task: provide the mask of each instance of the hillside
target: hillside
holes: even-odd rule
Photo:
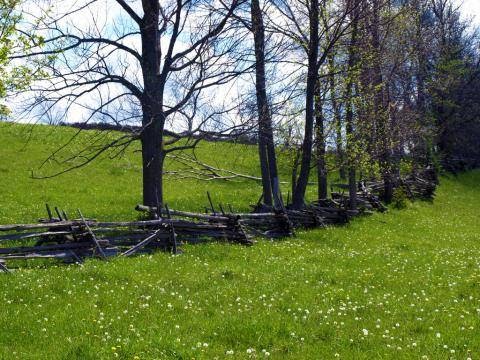
[[[39,169],[48,156],[68,143],[54,158],[59,162],[79,152],[88,143],[97,139],[98,131],[83,131],[70,144],[69,140],[77,133],[76,129],[63,127],[33,126],[0,123],[0,184],[2,203],[0,210],[0,223],[35,221],[40,216],[45,216],[44,206],[46,202],[62,208],[71,213],[80,207],[85,215],[102,219],[129,219],[138,215],[134,210],[134,206],[141,201],[141,159],[138,149],[139,144],[135,143],[121,156],[112,160],[107,153],[86,166],[51,179],[32,179],[31,172],[38,176],[48,176],[77,163],[71,160],[65,164],[49,161]],[[257,181],[241,178],[213,182],[193,179],[179,179],[167,175],[165,182],[166,202],[173,208],[202,211],[208,203],[205,191],[210,191],[215,204],[231,204],[238,210],[248,210],[250,204],[255,204],[261,192],[261,184]],[[202,142],[196,151],[199,159],[217,168],[227,169],[250,176],[259,176],[257,148],[253,146],[223,142]],[[286,155],[280,157],[282,179],[289,179]],[[181,167],[177,162],[167,161],[167,170],[172,171]],[[284,185],[284,192],[288,192],[288,184]],[[109,137],[118,136],[114,131]]]
[[[474,359],[480,356],[480,226],[478,219],[480,196],[480,171],[453,177],[442,177],[435,201],[410,203],[406,209],[356,219],[347,226],[298,233],[297,237],[282,241],[260,241],[253,247],[216,244],[184,246],[184,255],[172,256],[164,253],[109,261],[88,260],[84,265],[22,269],[11,275],[0,276],[0,297],[2,304],[0,315],[0,359],[212,359],[216,358],[367,359],[379,358]],[[80,170],[47,180],[30,180],[29,173],[74,130],[53,131],[48,127],[35,127],[30,143],[24,144],[29,135],[25,127],[0,125],[0,190],[0,222],[28,221],[44,214],[43,202],[61,205],[71,212],[79,206],[87,215],[102,218],[121,218],[137,216],[131,208],[140,200],[138,154],[132,149],[124,158],[111,163],[104,159]],[[168,202],[177,207],[198,209],[199,204],[206,204],[205,191],[209,189],[217,200],[243,208],[255,201],[260,190],[254,182],[243,180],[226,184],[183,180],[167,182]],[[223,166],[232,165],[239,171],[253,175],[257,174],[255,148],[216,143],[202,145],[200,151],[211,161]]]

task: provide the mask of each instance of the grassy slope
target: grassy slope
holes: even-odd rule
[[[79,208],[88,216],[103,218],[130,218],[135,216],[133,207],[141,201],[141,177],[140,154],[136,152],[137,144],[130,148],[124,157],[112,161],[105,156],[88,166],[53,179],[37,180],[30,178],[31,169],[41,175],[48,175],[61,168],[52,161],[39,171],[39,166],[46,158],[74,135],[77,130],[65,128],[59,129],[46,126],[30,126],[9,125],[0,123],[0,187],[2,203],[0,210],[0,222],[25,221],[32,221],[45,214],[44,203],[48,202],[72,212]],[[214,184],[192,180],[172,181],[167,177],[165,190],[166,200],[171,207],[188,208],[194,210],[202,210],[202,206],[207,205],[206,190],[210,190],[215,201],[224,203],[228,200],[236,205],[244,205],[255,201],[259,193],[258,184],[246,181],[237,181],[234,187],[229,183]],[[214,165],[236,167],[241,171],[256,175],[254,148],[239,145],[206,143],[198,151],[200,156]],[[57,157],[59,160],[75,153],[97,133],[89,131],[83,133]],[[221,155],[228,153],[228,159]]]
[[[134,144],[123,157],[111,160],[108,153],[89,165],[82,168],[51,179],[31,179],[31,170],[37,175],[51,175],[63,167],[54,161],[47,162],[40,170],[40,166],[48,156],[65,144],[78,132],[74,129],[39,126],[13,125],[0,122],[0,223],[6,223],[26,221],[36,221],[39,216],[45,216],[44,206],[46,202],[64,209],[71,213],[80,207],[85,215],[102,219],[126,219],[139,215],[134,212],[134,205],[141,202],[141,159],[138,151],[138,144]],[[166,175],[165,184],[165,200],[170,207],[188,210],[203,211],[208,202],[205,191],[210,191],[215,204],[232,204],[236,210],[248,210],[250,204],[255,204],[261,191],[260,182],[240,178],[230,181],[219,181],[213,182],[188,179],[179,180]],[[207,143],[203,142],[196,151],[197,156],[203,161],[218,168],[230,169],[246,175],[259,176],[258,157],[256,147],[230,143]],[[94,138],[97,132],[87,131],[80,133],[69,146],[62,150],[55,158],[59,161],[75,154]],[[280,174],[283,180],[289,180],[288,159],[284,153],[280,158]],[[167,170],[178,170],[178,165],[167,160]],[[309,186],[309,195],[314,196],[315,186]],[[285,195],[289,189],[289,184],[283,184]],[[70,162],[70,167],[76,163]]]
[[[480,357],[480,226],[478,219],[480,172],[473,172],[454,179],[443,178],[435,204],[417,202],[404,211],[392,211],[357,220],[345,227],[299,233],[297,238],[278,242],[261,241],[253,247],[213,244],[185,247],[185,255],[174,257],[160,253],[153,256],[111,260],[107,263],[88,261],[83,267],[67,266],[23,270],[0,279],[0,297],[2,304],[0,315],[0,358],[41,359],[136,358],[250,358],[247,349],[254,348],[257,357],[264,357],[263,349],[269,352],[271,358],[341,358],[421,358],[424,354],[430,359]],[[110,174],[96,165],[56,181],[47,181],[40,185],[21,176],[32,163],[26,163],[25,156],[14,160],[19,141],[2,139],[4,145],[0,151],[1,187],[10,186],[1,198],[0,221],[34,219],[42,209],[36,203],[45,200],[84,208],[88,215],[121,217],[130,215],[131,204],[139,200],[137,170],[122,169],[123,174]],[[229,194],[219,185],[208,184],[220,192],[217,196],[235,202],[240,207],[256,197],[257,191],[247,182],[228,186]],[[177,205],[187,205],[191,201],[204,201],[202,184],[186,185],[182,182],[174,187]],[[50,142],[32,144],[35,154],[45,152]],[[78,184],[72,191],[68,185],[73,183]]]

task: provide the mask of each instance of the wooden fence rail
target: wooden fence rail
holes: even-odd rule
[[[69,262],[80,262],[87,257],[98,257],[102,259],[117,255],[128,256],[140,253],[151,252],[159,249],[177,252],[179,244],[204,242],[209,240],[233,242],[245,245],[253,245],[253,238],[259,236],[273,238],[293,236],[296,228],[314,228],[347,223],[352,217],[366,212],[387,210],[379,200],[382,188],[378,182],[371,181],[359,183],[358,198],[359,210],[353,211],[347,210],[348,198],[344,193],[332,192],[332,200],[322,200],[306,205],[303,210],[295,210],[284,208],[279,211],[256,213],[226,213],[221,205],[221,212],[215,212],[210,195],[209,200],[211,213],[204,214],[182,211],[166,208],[159,212],[155,207],[137,205],[136,210],[148,213],[151,220],[146,220],[111,222],[102,222],[92,219],[86,219],[79,210],[79,219],[68,220],[65,212],[55,208],[58,217],[53,217],[51,209],[47,204],[48,219],[41,219],[36,224],[22,224],[0,225],[0,271],[8,272],[6,261],[40,258],[44,259],[51,258]],[[395,187],[402,187],[407,195],[412,198],[433,198],[436,184],[432,179],[414,175],[396,181]],[[166,213],[167,217],[159,216]]]

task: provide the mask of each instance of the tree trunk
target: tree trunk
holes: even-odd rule
[[[379,140],[380,145],[379,154],[379,159],[384,185],[383,197],[385,202],[391,202],[393,194],[392,172],[391,139],[391,127],[390,127],[388,91],[385,86],[382,71],[382,57],[380,39],[380,9],[381,5],[379,0],[373,0],[373,16],[371,28],[373,55],[373,67],[372,80],[373,84],[372,88],[374,92],[374,119],[378,125],[376,129],[379,134],[374,134],[376,140]]]
[[[350,79],[347,84],[347,94],[346,123],[347,145],[348,169],[349,199],[349,208],[352,210],[356,210],[357,206],[356,196],[357,196],[356,169],[354,152],[355,152],[354,140],[353,119],[353,113],[352,84]]]
[[[393,197],[393,183],[392,174],[390,173],[386,173],[383,178],[384,184],[384,200],[387,204],[391,202]]]
[[[346,144],[348,163],[349,202],[349,207],[352,211],[357,209],[357,201],[356,164],[355,157],[354,130],[353,96],[353,76],[355,68],[357,65],[357,54],[358,18],[358,0],[353,1],[352,20],[352,26],[351,37],[348,52],[348,71],[345,96],[346,106],[346,113],[345,118],[346,124],[347,146]]]
[[[304,138],[302,146],[302,155],[300,172],[292,198],[292,207],[296,209],[301,209],[305,203],[305,194],[308,182],[311,162],[313,139],[314,113],[314,106],[315,88],[318,74],[317,63],[318,59],[319,37],[318,31],[319,29],[319,4],[318,0],[312,0],[310,5],[309,22],[309,33],[310,37],[308,47],[308,64],[306,94],[306,106],[305,123]]]
[[[317,167],[318,189],[318,200],[326,199],[328,190],[327,185],[327,177],[325,139],[324,119],[323,114],[323,105],[321,95],[321,85],[318,79],[315,91],[315,114],[316,136],[316,143]]]
[[[260,130],[259,133],[258,145],[260,166],[262,182],[263,196],[263,203],[268,206],[272,206],[273,202],[272,201],[272,190],[271,186],[269,169],[268,162],[268,157],[267,148],[264,139],[262,135],[262,130]]]
[[[256,66],[256,92],[259,130],[259,152],[263,191],[265,204],[271,206],[273,202],[276,208],[280,206],[279,183],[272,123],[266,89],[265,60],[265,37],[262,11],[258,0],[252,0],[251,5],[252,29],[254,37]]]
[[[146,125],[141,137],[142,151],[143,179],[143,204],[149,206],[163,205],[163,165],[164,155],[162,151],[162,132],[159,127],[161,121],[157,120],[153,120],[151,125]]]
[[[141,142],[142,146],[143,186],[143,199],[144,205],[151,206],[163,205],[163,186],[162,179],[164,154],[162,148],[165,117],[163,110],[163,98],[164,80],[160,75],[159,64],[161,51],[158,37],[159,7],[158,1],[154,0],[143,0],[144,16],[142,20],[141,30],[142,50],[142,61],[141,66],[144,84],[144,92],[142,102],[142,108],[143,112]]]
[[[277,210],[283,207],[283,201],[281,197],[280,184],[280,180],[278,175],[278,171],[276,158],[275,145],[273,135],[273,128],[270,120],[269,125],[267,128],[268,137],[267,140],[267,150],[268,156],[269,172],[274,205]]]
[[[416,110],[419,118],[419,122],[423,127],[428,127],[426,99],[427,98],[426,91],[426,85],[428,70],[428,61],[427,53],[423,36],[423,29],[427,26],[424,19],[422,6],[420,1],[415,1],[414,3],[415,9],[417,13],[416,20],[415,49],[416,53],[417,70],[415,75],[417,91],[416,106]],[[423,152],[419,155],[423,157],[424,165],[428,165],[432,163],[431,154],[431,146],[428,138],[422,137],[420,141],[421,152]]]
[[[390,89],[388,85],[384,86],[385,92],[385,97],[384,106],[386,114],[383,120],[384,124],[385,124],[383,130],[386,135],[383,138],[384,143],[383,148],[384,176],[384,201],[389,204],[393,198],[394,185],[393,182],[396,164],[396,160],[394,156],[394,151],[392,139],[398,139],[393,132],[396,128],[395,123],[395,116],[393,116],[390,110],[390,105],[391,101],[390,94]]]
[[[345,180],[346,178],[346,174],[344,154],[343,143],[342,126],[342,122],[339,105],[337,99],[336,87],[335,78],[335,57],[333,53],[328,57],[329,69],[329,85],[330,97],[333,114],[333,118],[335,126],[336,134],[337,166],[339,170],[339,175],[340,179]]]

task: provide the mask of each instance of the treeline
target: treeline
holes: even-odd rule
[[[307,186],[316,175],[319,200],[328,197],[328,174],[334,171],[348,184],[351,209],[355,208],[358,182],[365,179],[382,178],[384,201],[391,202],[395,182],[403,169],[472,167],[480,163],[480,57],[476,30],[465,20],[453,0],[250,0],[234,0],[218,3],[207,1],[145,0],[141,2],[114,0],[66,6],[66,1],[58,1],[55,12],[36,1],[37,10],[25,12],[19,25],[29,45],[10,57],[14,61],[24,61],[35,74],[22,112],[53,123],[74,121],[83,123],[102,122],[128,130],[120,138],[89,144],[75,157],[74,168],[88,163],[103,153],[120,154],[135,140],[141,140],[143,165],[143,203],[154,207],[163,203],[163,169],[165,157],[170,153],[194,148],[201,139],[231,137],[233,133],[245,136],[254,132],[258,148],[265,207],[284,207],[275,154],[282,146],[292,153],[292,174],[291,179],[291,207],[297,209],[304,207]],[[76,19],[88,13],[88,22],[77,24]],[[335,166],[326,158],[334,154]],[[102,16],[101,5],[109,10]],[[115,4],[118,12],[109,11]]]
[[[462,17],[455,3],[448,0],[430,0],[396,1],[374,0],[367,1],[349,0],[340,6],[324,1],[303,2],[283,0],[273,2],[272,7],[287,18],[291,25],[282,29],[283,35],[304,50],[306,67],[304,119],[299,132],[300,138],[297,142],[297,156],[294,167],[292,208],[301,208],[304,203],[306,186],[314,163],[317,173],[319,200],[327,197],[327,173],[336,169],[341,179],[349,182],[350,208],[356,208],[357,183],[360,179],[381,177],[384,183],[383,198],[387,203],[392,200],[394,185],[399,177],[402,167],[412,169],[430,167],[438,169],[442,165],[451,171],[480,165],[479,59],[477,34]],[[326,154],[329,149],[335,152],[337,167],[328,169]],[[260,121],[269,119],[260,112],[261,97],[256,90]],[[256,47],[257,62],[262,59],[263,53]],[[265,199],[269,200],[269,189],[264,186]],[[264,157],[260,151],[261,163],[269,163]],[[276,14],[268,20],[275,22],[279,19]],[[261,30],[254,28],[254,37]]]

